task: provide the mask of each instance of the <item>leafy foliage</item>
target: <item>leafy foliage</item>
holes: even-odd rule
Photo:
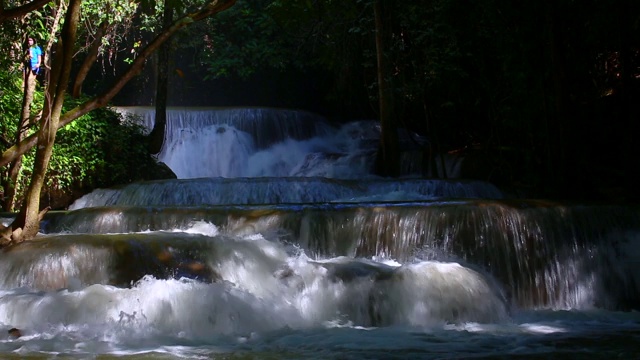
[[[94,111],[78,119],[59,131],[49,171],[49,186],[58,187],[65,187],[73,185],[84,188],[107,187],[117,184],[128,183],[142,178],[150,157],[146,150],[147,145],[143,133],[143,128],[132,119],[124,117],[113,110],[103,108]]]
[[[147,150],[147,141],[142,127],[133,118],[124,116],[109,108],[103,108],[94,111],[78,119],[59,131],[48,171],[45,193],[55,193],[57,197],[73,197],[100,187],[108,187],[143,179],[155,162]],[[34,158],[33,151],[25,157],[23,175],[20,189],[26,189]],[[75,102],[68,100],[64,106],[73,106]]]
[[[436,148],[424,152],[456,150],[470,158],[480,158],[472,172],[462,174],[502,184],[515,184],[548,195],[590,196],[590,187],[615,186],[618,181],[628,188],[636,188],[624,173],[625,162],[635,161],[640,155],[627,127],[638,118],[637,96],[640,92],[640,2],[592,0],[526,1],[486,0],[467,2],[456,0],[408,0],[400,2],[373,0],[339,1],[329,0],[239,1],[237,8],[209,22],[204,32],[204,56],[199,58],[211,77],[247,76],[267,68],[322,69],[334,85],[329,98],[335,109],[344,111],[369,105],[368,116],[376,117],[377,89],[373,3],[381,4],[386,30],[386,59],[393,69],[386,80],[391,86],[394,116],[399,124],[428,135]],[[594,184],[587,184],[583,179],[593,179]]]
[[[147,141],[142,126],[133,118],[124,116],[109,108],[102,108],[94,111],[78,119],[59,131],[48,173],[44,194],[55,194],[56,198],[70,199],[99,187],[108,187],[119,184],[128,183],[145,178],[151,168],[155,165],[155,161],[147,151]],[[20,103],[22,89],[15,76],[10,76],[6,72],[0,71],[0,82],[3,86],[3,95],[0,99],[0,127],[3,131],[2,148],[7,148],[14,141],[10,134],[16,134],[15,126],[20,110],[16,108]],[[17,201],[21,202],[32,172],[35,149],[24,155],[22,173],[17,185]],[[83,99],[73,100],[69,99],[64,105],[71,108]],[[38,97],[42,97],[42,93],[37,93]]]
[[[20,76],[11,71],[0,71],[0,132],[2,148],[6,148],[13,142],[16,131],[16,126],[20,113],[20,108],[22,96],[22,92]]]
[[[296,66],[301,67],[305,64],[309,64],[309,59],[300,54],[295,53],[295,44],[291,43],[279,25],[271,15],[269,8],[272,1],[259,0],[244,1],[240,0],[228,11],[211,18],[194,28],[199,32],[197,36],[193,36],[194,32],[190,32],[189,39],[184,39],[184,43],[200,50],[196,56],[199,61],[195,66],[206,69],[205,79],[231,77],[246,79],[260,70],[273,69],[284,71],[288,66]]]
[[[82,4],[82,22],[85,26],[81,28],[82,33],[80,37],[84,43],[81,48],[81,52],[87,50],[95,40],[100,41],[99,55],[111,61],[115,59],[118,53],[126,48],[126,40],[132,29],[133,22],[139,10],[139,2],[132,0],[109,1],[95,0],[85,0]],[[101,27],[104,32],[102,35],[98,35]]]

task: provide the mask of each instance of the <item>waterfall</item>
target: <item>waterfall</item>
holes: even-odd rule
[[[407,179],[401,182],[385,179],[371,179],[363,180],[298,177],[276,178],[261,177],[228,179],[224,178],[205,178],[151,181],[142,183],[135,183],[119,188],[99,189],[78,199],[69,207],[72,210],[88,207],[105,206],[197,206],[259,204],[333,202],[356,202],[380,200],[395,201],[423,199],[428,200],[443,198],[483,198],[500,199],[503,195],[495,186],[481,181],[414,179]]]
[[[486,181],[459,178],[465,158],[443,153],[435,168],[424,168],[420,146],[428,140],[403,131],[401,137],[403,177],[390,179],[371,174],[379,141],[379,126],[375,121],[361,120],[336,124],[316,115],[297,110],[239,109],[169,109],[164,147],[158,157],[178,175],[178,179],[139,182],[91,192],[78,199],[68,210],[47,212],[36,239],[7,248],[0,255],[0,327],[21,329],[23,336],[0,338],[0,352],[15,355],[93,357],[97,354],[122,357],[213,358],[222,357],[379,358],[394,354],[404,358],[434,358],[457,348],[466,358],[488,353],[501,357],[522,354],[542,357],[576,351],[582,356],[586,345],[603,338],[594,358],[611,355],[612,347],[635,355],[640,329],[640,272],[640,207],[634,205],[575,203],[535,199],[513,199]],[[152,108],[121,108],[122,113],[136,114],[148,130],[154,125]],[[2,223],[9,224],[15,214],[2,214]],[[519,343],[517,352],[509,347],[509,343]],[[439,179],[445,171],[451,178]]]
[[[373,167],[381,130],[376,121],[368,120],[353,121],[340,124],[331,123],[321,116],[302,111],[262,108],[187,109],[167,109],[167,122],[163,148],[158,155],[159,160],[167,164],[179,178],[220,177],[230,178],[247,177],[317,177],[358,179],[372,176],[371,171]],[[423,170],[421,153],[416,151],[417,145],[427,142],[424,138],[406,131],[400,131],[404,151],[401,162],[405,175],[443,174],[442,168]],[[124,107],[116,109],[124,114],[134,115],[149,131],[153,128],[155,112],[153,108],[139,107]],[[460,172],[461,158],[445,154],[445,163],[448,178],[456,178]]]
[[[413,259],[462,261],[479,267],[492,274],[509,289],[510,295],[519,306],[569,308],[596,305],[608,308],[636,308],[640,289],[640,280],[633,269],[640,256],[634,249],[639,245],[640,211],[633,207],[548,204],[535,201],[520,201],[459,200],[441,202],[437,201],[389,203],[340,202],[323,204],[218,206],[194,209],[162,207],[157,209],[137,207],[91,207],[70,212],[60,216],[51,215],[46,223],[46,231],[55,233],[63,230],[82,233],[122,233],[170,229],[188,229],[195,221],[215,224],[224,233],[235,236],[259,233],[271,240],[292,239],[310,254],[319,258],[339,256],[388,258],[403,262]]]

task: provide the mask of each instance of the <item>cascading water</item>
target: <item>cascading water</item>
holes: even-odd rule
[[[179,179],[143,182],[112,189],[100,189],[77,200],[68,211],[49,213],[36,241],[24,243],[0,254],[0,326],[20,328],[22,337],[0,337],[0,354],[16,357],[219,358],[502,358],[508,357],[569,358],[637,357],[640,332],[640,276],[637,271],[640,258],[640,208],[633,206],[570,204],[507,198],[495,186],[481,181],[423,178],[416,173],[443,173],[416,166],[416,158],[408,155],[407,176],[400,179],[383,179],[370,174],[380,131],[374,122],[364,121],[335,125],[314,114],[291,110],[249,108],[245,109],[170,109],[164,148],[158,157],[178,175]],[[152,109],[123,107],[122,112],[139,114],[147,128],[153,127]],[[445,162],[447,176],[459,174],[460,159],[450,158]],[[404,135],[404,147],[414,154],[414,136]]]

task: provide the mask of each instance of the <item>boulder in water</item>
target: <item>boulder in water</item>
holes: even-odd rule
[[[177,176],[169,166],[163,162],[159,161],[155,161],[155,166],[150,167],[149,171],[145,172],[144,180],[156,180],[173,179],[177,179]]]
[[[8,330],[8,332],[9,338],[14,339],[20,338],[22,335],[21,331],[17,328],[12,328]]]

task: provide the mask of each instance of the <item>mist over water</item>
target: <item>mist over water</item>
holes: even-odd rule
[[[178,179],[136,183],[112,189],[99,189],[77,200],[69,210],[47,214],[38,238],[0,253],[0,331],[0,356],[11,358],[212,358],[319,359],[564,358],[599,359],[609,357],[637,358],[640,336],[639,207],[602,204],[565,204],[541,200],[509,199],[495,186],[482,181],[457,178],[464,160],[446,154],[443,158],[448,180],[435,177],[444,171],[424,169],[414,143],[426,139],[404,133],[405,177],[387,180],[370,174],[380,134],[375,122],[364,120],[335,125],[314,114],[292,110],[250,108],[246,109],[169,109],[165,145],[158,157],[178,175]],[[140,115],[147,129],[153,125],[153,110],[145,108],[123,108],[119,110]],[[7,331],[15,326],[23,332],[20,338],[10,337]]]

